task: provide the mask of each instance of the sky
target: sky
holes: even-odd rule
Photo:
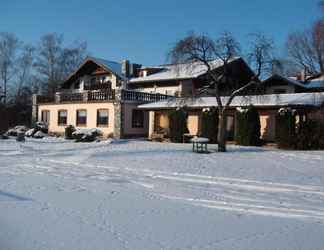
[[[118,61],[129,59],[133,62],[147,65],[162,64],[167,62],[167,52],[175,44],[177,40],[183,37],[190,31],[207,34],[216,38],[218,34],[226,30],[232,32],[243,48],[248,46],[247,35],[253,32],[260,31],[273,38],[277,47],[278,52],[282,53],[285,41],[289,32],[297,30],[302,30],[310,26],[320,15],[319,9],[317,5],[318,0],[166,0],[157,1],[151,0],[120,0],[116,1],[106,0],[81,0],[0,0],[0,32],[13,32],[23,41],[36,44],[42,35],[53,32],[63,34],[67,45],[71,44],[76,40],[87,41],[88,49],[92,56]]]

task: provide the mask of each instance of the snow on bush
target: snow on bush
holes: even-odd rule
[[[37,122],[34,127],[35,128],[30,129],[25,132],[25,136],[28,137],[38,138],[42,138],[46,136],[48,131],[48,125],[43,122]]]
[[[96,140],[98,136],[101,136],[102,134],[102,133],[99,129],[93,128],[91,129],[78,129],[72,133],[74,140],[75,138],[77,142],[92,142]]]
[[[28,137],[32,137],[34,135],[35,131],[35,129],[33,128],[31,129],[30,129],[25,132],[25,136]]]
[[[36,122],[34,129],[35,129],[34,133],[37,133],[35,132],[40,131],[46,134],[48,133],[48,125],[46,123],[39,121],[41,122]]]
[[[247,113],[248,111],[248,109],[246,108],[237,107],[236,110],[237,112],[242,113]]]
[[[20,126],[16,126],[13,128],[9,129],[6,133],[7,136],[16,136],[20,133],[25,133],[28,129],[27,127],[23,125],[18,125]]]
[[[33,138],[41,139],[47,136],[47,134],[41,131],[37,131],[33,136]]]

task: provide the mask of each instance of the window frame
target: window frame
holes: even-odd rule
[[[102,109],[97,109],[96,123],[97,127],[109,127],[109,109],[101,108]],[[107,122],[105,123],[99,123],[99,115],[100,111],[106,111],[107,113]]]
[[[86,127],[87,125],[87,116],[88,112],[87,114],[87,109],[77,109],[76,112],[76,126],[79,127]],[[85,111],[85,123],[80,123],[79,118],[79,112],[82,112],[80,111]]]
[[[67,125],[68,111],[65,109],[60,109],[59,111],[58,109],[57,116],[57,122],[58,126],[65,126]],[[66,114],[65,118],[65,122],[62,123],[60,119],[60,114],[61,112],[65,112]]]
[[[41,121],[48,125],[49,125],[50,121],[50,110],[41,110]],[[44,121],[44,115],[42,114],[47,113],[47,121]]]
[[[145,116],[144,111],[139,109],[133,109],[132,112],[132,128],[139,129],[140,129],[144,128],[144,124]],[[135,112],[141,113],[142,114],[141,117],[137,117],[135,120]]]

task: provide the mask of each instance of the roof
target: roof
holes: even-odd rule
[[[279,79],[285,81],[289,84],[295,85],[306,89],[324,88],[324,80],[321,79],[323,78],[318,78],[311,80],[307,82],[302,82],[289,77],[287,77],[277,74],[275,74],[263,81],[265,83],[272,80]]]
[[[230,106],[233,107],[242,107],[246,106],[253,105],[257,107],[267,107],[298,106],[305,106],[320,107],[324,102],[324,93],[320,93],[305,93],[283,94],[276,94],[252,96],[238,96],[234,98]],[[214,107],[218,107],[215,97],[199,97],[195,98],[173,98],[168,100],[152,103],[147,104],[139,105],[139,108],[144,109],[154,110],[161,109],[170,109],[180,107],[201,108]],[[222,102],[225,103],[229,97],[222,97]]]
[[[207,72],[206,66],[200,62],[192,63],[175,64],[155,66],[142,67],[141,69],[145,69],[149,68],[150,69],[154,68],[161,69],[161,71],[152,74],[144,77],[138,77],[130,79],[130,83],[147,82],[158,81],[171,80],[190,79],[199,77]],[[212,69],[215,69],[223,66],[223,61],[219,59],[218,60],[214,60],[210,62]],[[235,57],[229,62],[232,62],[241,59],[240,57]]]
[[[88,56],[79,67],[66,78],[63,84],[64,84],[70,80],[87,62],[91,61],[107,70],[108,71],[116,75],[122,79],[125,79],[125,77],[122,73],[122,66],[120,63],[103,59],[99,58],[93,57]]]
[[[306,88],[310,89],[317,88],[324,88],[324,80],[313,80],[304,84]]]
[[[122,74],[122,67],[121,63],[116,62],[114,61],[106,60],[101,58],[93,57],[87,57],[85,61],[90,60],[94,61],[97,64],[105,68],[113,73],[114,73],[122,79],[126,77]]]
[[[288,77],[283,76],[278,74],[275,74],[271,76],[267,79],[263,81],[265,83],[272,80],[279,79],[285,81],[289,84],[296,85],[300,87],[306,88],[305,84],[302,83],[298,81]]]

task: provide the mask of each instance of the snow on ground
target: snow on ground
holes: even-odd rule
[[[62,139],[46,138],[41,140],[29,139],[24,143],[19,143],[13,140],[0,140],[0,250],[21,249],[27,250],[48,249],[216,249],[282,249],[286,250],[307,249],[323,249],[324,241],[324,151],[305,152],[272,150],[250,147],[231,146],[228,153],[195,154],[191,152],[191,144],[167,144],[132,140],[126,141],[76,144]],[[211,151],[216,147],[210,146]]]

